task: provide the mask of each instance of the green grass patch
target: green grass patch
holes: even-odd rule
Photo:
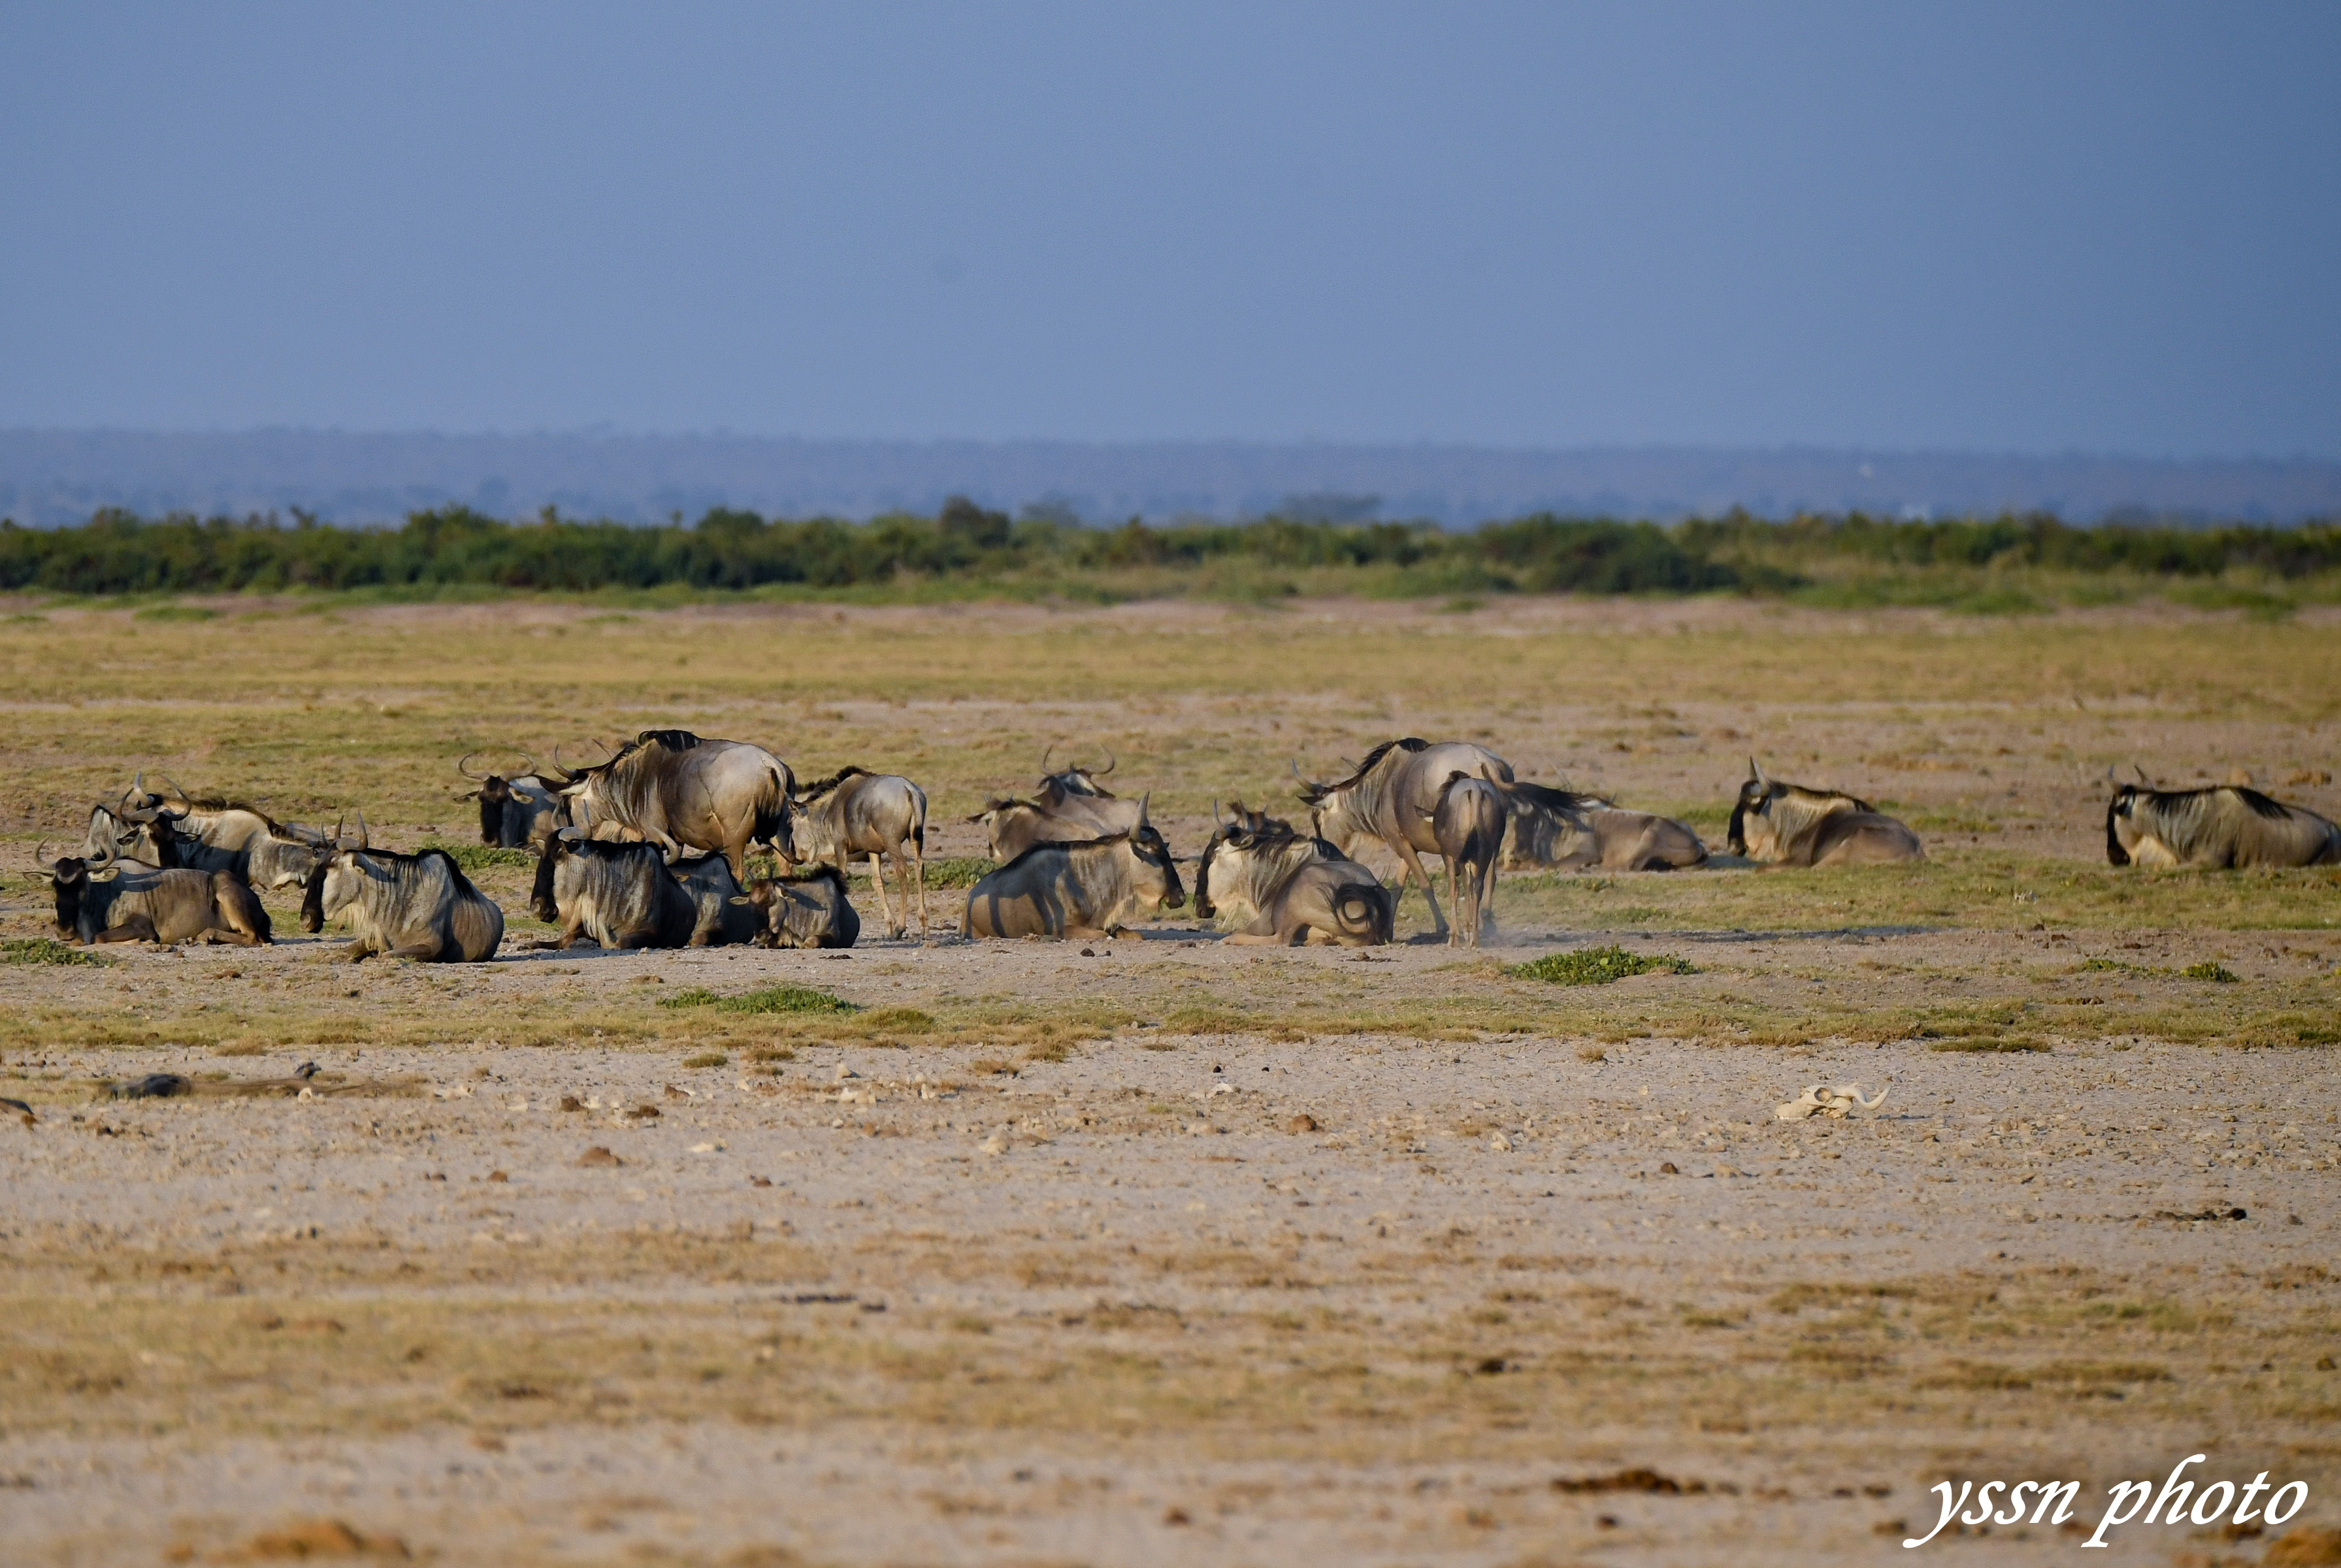
[[[982,857],[952,856],[930,859],[925,864],[925,880],[928,887],[952,889],[971,887],[983,876],[997,869],[1000,863]]]
[[[858,1021],[861,1027],[872,1033],[922,1034],[933,1033],[939,1025],[931,1014],[920,1009],[905,1006],[890,1006],[871,1012]]]
[[[656,1004],[668,1009],[711,1006],[720,1011],[756,1014],[839,1014],[860,1012],[860,1006],[822,990],[782,984],[732,996],[722,996],[702,987],[691,987],[661,1001]]]
[[[1552,954],[1508,970],[1512,976],[1564,985],[1604,984],[1638,974],[1654,972],[1684,974],[1697,972],[1690,963],[1674,954],[1645,956],[1612,945]]]
[[[682,1067],[692,1069],[719,1068],[727,1065],[729,1059],[725,1054],[719,1052],[705,1052],[684,1058],[682,1063]]]
[[[495,847],[476,844],[465,844],[433,839],[424,842],[421,849],[444,851],[463,871],[473,872],[493,867],[515,868],[533,870],[539,863],[540,854],[530,849]]]
[[[26,964],[102,965],[106,962],[66,943],[52,938],[0,939],[0,962]]]
[[[2046,1043],[2029,1035],[1975,1035],[1937,1039],[1927,1042],[1929,1052],[1964,1054],[2028,1053],[2048,1053],[2052,1048]]]
[[[2217,961],[2207,960],[2178,971],[2184,978],[2217,984],[2237,984],[2240,977]]]

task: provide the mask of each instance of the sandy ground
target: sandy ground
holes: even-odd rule
[[[975,1071],[971,1052],[812,1046],[771,1071],[594,1049],[319,1050],[322,1082],[378,1090],[316,1098],[90,1101],[92,1080],[159,1071],[280,1077],[296,1063],[140,1051],[12,1063],[40,1121],[0,1129],[5,1244],[21,1306],[61,1270],[84,1279],[74,1311],[20,1326],[0,1455],[10,1562],[85,1563],[269,1555],[268,1532],[322,1518],[441,1563],[1798,1563],[1883,1558],[1944,1476],[2079,1479],[2090,1519],[2107,1483],[2208,1449],[2213,1472],[2310,1479],[2313,1522],[2335,1516],[2338,1084],[2296,1053],[2099,1048],[2042,1056],[1932,1054],[1914,1045],[1788,1051],[1636,1042],[1604,1054],[1557,1041],[1154,1039],[1142,1030],[1006,1074]],[[514,1312],[602,1336],[574,1358],[487,1336],[489,1373],[547,1385],[503,1397],[444,1373],[439,1344]],[[829,982],[854,960],[759,953],[633,955],[600,962],[692,980]],[[951,1401],[890,1413],[884,1360],[978,1346]],[[1840,1124],[1776,1122],[1771,1107],[1811,1082],[1891,1085],[1883,1108]],[[626,1335],[688,1321],[710,1365],[647,1374],[600,1363]],[[1933,1545],[1965,1561],[2063,1561],[2078,1538],[2022,1527]],[[922,989],[1003,983],[998,949],[903,949]],[[1229,1383],[1299,1369],[1380,1389],[1333,1405],[1264,1399]],[[2108,1561],[2168,1561],[2256,1548],[2134,1526]],[[1099,964],[1051,944],[1007,954],[1018,987],[1078,985]],[[1851,1300],[1875,1320],[1844,1364],[1811,1360],[1816,1318]],[[125,964],[122,984],[200,964],[297,964],[299,944],[261,955],[214,952]],[[696,1242],[692,1261],[593,1278],[611,1244]],[[1972,1372],[2040,1363],[2075,1389],[2035,1399]],[[1703,1493],[1555,1490],[1638,1466]],[[1161,1390],[1181,1361],[1218,1380],[1166,1422]],[[264,1375],[234,1366],[239,1343],[306,1347]],[[1347,954],[1278,954],[1297,985]],[[741,1398],[761,1371],[791,1373],[792,1393]],[[1167,943],[1121,943],[1110,964],[1141,964]],[[45,1348],[85,1368],[80,1389],[41,1358]]]

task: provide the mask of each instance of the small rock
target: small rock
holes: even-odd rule
[[[1235,1085],[1230,1083],[1222,1082],[1214,1086],[1211,1092],[1214,1095],[1220,1094],[1232,1094],[1237,1093]]]
[[[841,1063],[836,1066],[832,1074],[832,1081],[842,1082],[861,1077],[859,1074]]]
[[[1489,1145],[1492,1152],[1510,1152],[1514,1146],[1512,1143],[1505,1134],[1499,1131],[1490,1135]]]
[[[1006,1153],[1011,1146],[1011,1141],[1005,1134],[995,1134],[979,1144],[980,1151],[987,1154],[997,1155]]]
[[[1191,1518],[1184,1509],[1174,1506],[1167,1510],[1163,1517],[1163,1523],[1167,1526],[1185,1526],[1191,1523]]]
[[[504,1183],[509,1182],[508,1174],[504,1170],[498,1169],[491,1171],[486,1179],[489,1183]]]
[[[581,1156],[577,1163],[580,1167],[613,1166],[621,1165],[624,1163],[606,1146],[596,1145],[590,1148]]]
[[[1318,1131],[1320,1125],[1311,1114],[1297,1114],[1287,1120],[1284,1130],[1290,1134],[1305,1134]]]
[[[769,1178],[760,1175],[750,1178],[750,1184],[754,1187],[770,1188],[772,1184]]]
[[[561,1097],[559,1107],[564,1113],[579,1112],[587,1108],[575,1095],[565,1094]]]
[[[1659,1169],[1660,1174],[1679,1174],[1678,1168],[1672,1162],[1662,1163]]]

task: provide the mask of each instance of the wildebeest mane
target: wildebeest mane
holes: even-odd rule
[[[634,743],[636,746],[656,744],[670,751],[680,752],[693,749],[702,743],[694,733],[679,729],[647,729],[639,733]]]
[[[799,787],[795,798],[799,804],[806,804],[832,791],[848,779],[857,776],[873,776],[864,768],[855,765],[848,765],[828,777]]]
[[[1562,814],[1577,814],[1599,803],[1601,797],[1523,781],[1518,781],[1508,786],[1509,794],[1539,808]]]
[[[1024,861],[1041,854],[1113,845],[1130,840],[1132,836],[1128,831],[1088,840],[1064,841],[1043,840],[1035,842],[1005,864],[1001,870],[1020,864]]]
[[[1309,783],[1299,797],[1308,804],[1315,804],[1330,794],[1356,784],[1368,776],[1387,754],[1395,749],[1416,754],[1429,749],[1429,743],[1419,738],[1410,736],[1380,743],[1369,751],[1351,774],[1345,778],[1330,784]]]

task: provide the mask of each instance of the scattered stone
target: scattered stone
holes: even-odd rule
[[[1514,1146],[1512,1143],[1504,1133],[1499,1131],[1491,1134],[1488,1146],[1494,1152],[1510,1152]]]
[[[1297,1114],[1287,1120],[1284,1125],[1287,1134],[1302,1134],[1312,1133],[1320,1129],[1320,1124],[1311,1115],[1305,1114]]]
[[[1683,1482],[1646,1467],[1632,1467],[1606,1475],[1554,1479],[1549,1485],[1555,1493],[1635,1493],[1669,1495],[1693,1495],[1708,1493],[1709,1488],[1704,1481]]]
[[[1831,1087],[1820,1084],[1808,1085],[1798,1099],[1776,1106],[1776,1118],[1784,1121],[1801,1121],[1818,1114],[1834,1119],[1841,1119],[1857,1108],[1866,1111],[1875,1111],[1887,1097],[1888,1088],[1882,1088],[1874,1099],[1863,1099],[1861,1084],[1854,1083]]]
[[[2184,1222],[2207,1221],[2240,1221],[2248,1218],[2247,1211],[2241,1206],[2224,1208],[2207,1208],[2199,1212],[2185,1213],[2167,1210],[2157,1211],[2155,1217],[2162,1220]]]
[[[832,1082],[842,1082],[858,1078],[862,1075],[842,1063],[835,1067],[832,1075]]]
[[[584,1103],[573,1094],[563,1094],[559,1103],[559,1109],[565,1113],[582,1112],[587,1108]]]
[[[1177,1527],[1191,1524],[1191,1518],[1184,1509],[1174,1506],[1167,1510],[1163,1516],[1163,1523],[1167,1526]]]
[[[980,1151],[987,1154],[998,1155],[1005,1153],[1013,1145],[1005,1133],[996,1133],[979,1144]]]
[[[509,1182],[509,1177],[507,1173],[502,1169],[491,1170],[486,1179],[489,1183],[504,1183]]]
[[[597,1145],[588,1148],[576,1163],[581,1167],[618,1166],[625,1163],[605,1146]]]
[[[1661,1163],[1659,1168],[1659,1174],[1671,1175],[1679,1174],[1678,1167],[1671,1162]]]
[[[379,1560],[409,1560],[413,1555],[403,1541],[394,1536],[364,1536],[339,1520],[315,1519],[296,1522],[283,1528],[256,1534],[239,1547],[214,1555],[212,1562],[244,1563],[335,1558],[374,1558]]]

